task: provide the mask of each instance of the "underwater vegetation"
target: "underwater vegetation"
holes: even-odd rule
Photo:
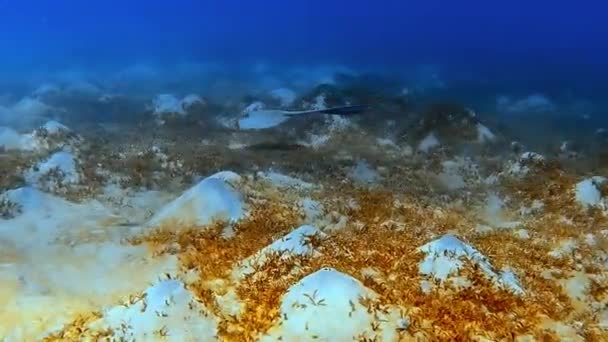
[[[56,341],[111,340],[233,341],[320,340],[401,341],[430,340],[560,340],[601,341],[607,336],[608,185],[606,164],[597,162],[604,150],[588,147],[597,142],[548,134],[541,149],[523,139],[513,139],[511,129],[502,129],[490,110],[480,110],[450,99],[430,101],[401,93],[392,80],[383,83],[381,78],[336,76],[336,83],[324,83],[299,91],[283,88],[242,97],[233,103],[198,95],[157,94],[142,102],[133,119],[94,121],[65,114],[31,129],[2,128],[0,223],[1,259],[6,266],[0,279],[6,303],[1,313],[0,335],[8,339]],[[256,118],[272,109],[314,111],[313,115],[297,116],[263,129],[245,130],[234,124],[244,117]],[[370,105],[367,111],[351,115],[323,114],[320,109],[360,104]],[[53,106],[74,106],[64,93],[44,98]],[[114,100],[119,108],[126,101],[103,97],[102,109]]]
[[[381,1],[218,1],[22,1],[0,1],[0,341],[608,341],[608,105],[605,9],[590,3],[473,3]]]

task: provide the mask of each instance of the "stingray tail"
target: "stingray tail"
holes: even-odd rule
[[[345,106],[329,108],[324,110],[318,111],[321,113],[328,114],[341,115],[345,116],[361,114],[362,113],[370,108],[370,106],[366,105],[356,105],[352,106]]]
[[[371,107],[367,105],[355,105],[353,106],[343,106],[330,108],[319,110],[312,110],[292,112],[285,111],[283,114],[289,116],[293,116],[315,114],[320,113],[347,116],[360,114]]]

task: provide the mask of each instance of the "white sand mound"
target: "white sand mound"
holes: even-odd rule
[[[21,188],[6,192],[2,197],[18,206],[20,210],[11,218],[0,220],[0,264],[2,268],[0,275],[0,336],[10,341],[26,341],[41,340],[43,336],[61,329],[79,314],[85,314],[116,303],[121,297],[140,290],[164,272],[175,272],[178,267],[177,258],[170,256],[152,259],[152,253],[144,246],[123,245],[119,241],[127,232],[111,225],[118,219],[98,202],[92,201],[76,204],[31,188]]]
[[[276,253],[280,254],[283,258],[291,256],[309,256],[318,255],[318,253],[310,243],[310,239],[314,237],[323,239],[328,236],[315,227],[310,225],[304,225],[297,228],[283,237],[275,241],[268,246],[262,249],[255,254],[242,261],[233,272],[233,276],[237,279],[253,273],[256,268],[264,265],[267,261],[269,257]]]
[[[517,294],[523,294],[524,292],[521,286],[513,274],[507,271],[500,273],[495,270],[486,257],[474,248],[463,242],[453,235],[447,234],[440,238],[430,242],[418,249],[427,255],[419,266],[420,273],[424,275],[430,276],[439,281],[445,281],[452,277],[458,277],[458,273],[464,266],[462,257],[477,265],[482,272],[497,285],[505,288]],[[466,285],[466,281],[461,284]]]
[[[160,210],[148,223],[149,226],[156,226],[171,222],[182,225],[197,225],[201,226],[210,224],[215,220],[237,221],[244,216],[244,205],[241,195],[229,184],[217,176],[211,176],[206,178]]]
[[[265,341],[276,341],[278,337],[288,341],[318,340],[333,341],[348,341],[362,337],[373,339],[379,335],[381,340],[389,340],[396,337],[396,332],[402,322],[397,318],[394,311],[390,310],[388,315],[371,311],[360,302],[365,299],[374,300],[378,295],[355,279],[334,269],[325,268],[305,277],[291,287],[283,296],[281,303],[281,321],[271,329],[268,334],[260,340]],[[378,324],[379,328],[375,333],[371,325]]]

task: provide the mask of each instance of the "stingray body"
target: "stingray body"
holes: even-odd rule
[[[360,105],[355,106],[347,106],[337,107],[319,110],[293,111],[271,109],[265,110],[256,110],[248,113],[238,120],[238,128],[241,130],[260,130],[275,127],[285,122],[294,117],[316,114],[325,114],[344,115],[346,116],[359,114],[368,109],[368,106]]]

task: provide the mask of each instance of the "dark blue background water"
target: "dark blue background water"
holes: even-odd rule
[[[26,72],[63,70],[77,68],[102,71],[120,68],[139,63],[162,63],[222,61],[231,64],[262,61],[274,65],[309,64],[336,64],[400,70],[419,64],[443,65],[455,78],[469,78],[549,91],[553,88],[566,88],[588,94],[604,92],[608,58],[606,8],[598,1],[480,1],[316,0],[300,1],[177,0],[99,1],[65,0],[0,0],[0,70],[4,75],[3,83]]]

